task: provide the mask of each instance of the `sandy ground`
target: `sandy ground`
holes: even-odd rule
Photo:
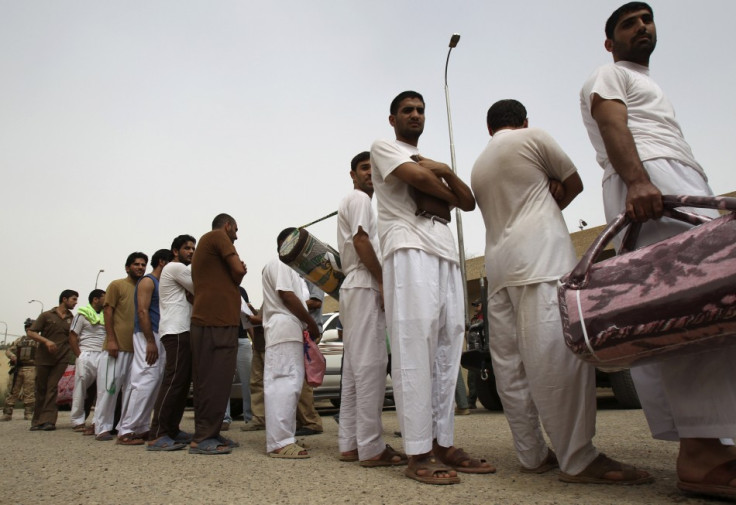
[[[630,487],[578,485],[559,482],[554,471],[540,476],[520,474],[504,414],[479,409],[468,416],[456,416],[456,444],[476,456],[484,456],[499,468],[495,475],[462,475],[462,483],[454,486],[429,486],[407,479],[403,474],[404,467],[369,469],[338,461],[337,426],[331,415],[335,410],[323,410],[324,434],[308,437],[312,458],[304,460],[278,460],[265,456],[265,432],[241,432],[237,421],[227,434],[242,445],[230,455],[207,456],[187,454],[186,450],[167,453],[150,453],[139,447],[116,446],[113,442],[99,442],[71,431],[68,412],[61,412],[56,432],[28,432],[30,422],[15,419],[11,422],[0,423],[0,433],[5,455],[2,471],[5,491],[0,495],[1,504],[230,504],[491,504],[695,504],[707,501],[682,495],[676,490],[674,466],[677,445],[651,440],[641,410],[615,410],[615,399],[599,398],[597,447],[611,456],[646,468],[657,478],[654,484]],[[383,415],[386,442],[401,449],[401,440],[392,434],[398,427],[395,411],[386,410]],[[193,429],[193,412],[186,411],[183,428]]]

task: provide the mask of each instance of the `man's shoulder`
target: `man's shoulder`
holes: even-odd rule
[[[129,289],[135,286],[136,282],[129,277],[125,277],[111,281],[108,287],[107,291],[114,290],[122,290]]]
[[[624,66],[612,62],[597,66],[585,81],[581,90],[584,91],[588,88],[592,87],[597,83],[618,79],[622,78],[632,71]]]
[[[348,208],[352,204],[363,204],[368,203],[370,206],[371,199],[366,193],[360,190],[354,189],[344,196],[340,203],[339,208]]]

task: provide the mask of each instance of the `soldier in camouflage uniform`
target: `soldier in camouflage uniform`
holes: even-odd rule
[[[38,343],[27,336],[23,336],[14,341],[5,353],[10,360],[11,367],[8,383],[8,392],[3,410],[2,421],[11,421],[14,407],[19,398],[24,402],[24,420],[31,420],[34,411],[35,401],[35,379],[36,375],[35,358]],[[33,321],[29,318],[25,322],[24,327],[27,331]]]

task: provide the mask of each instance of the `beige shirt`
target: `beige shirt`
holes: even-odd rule
[[[485,261],[489,297],[502,288],[556,280],[574,267],[576,256],[562,213],[548,189],[551,178],[563,181],[576,172],[575,166],[549,134],[537,128],[501,130],[494,135],[476,161],[471,174],[471,186],[482,214],[486,229]]]
[[[133,339],[135,316],[135,309],[134,302],[136,282],[128,277],[116,280],[110,283],[106,291],[105,300],[105,307],[110,307],[114,309],[112,322],[120,351],[129,352],[134,352]],[[107,350],[107,339],[106,337],[103,349]]]

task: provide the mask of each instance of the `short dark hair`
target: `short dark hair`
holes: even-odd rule
[[[631,12],[638,11],[644,9],[649,11],[653,15],[653,10],[646,2],[630,2],[621,6],[613,12],[606,22],[605,27],[605,33],[607,39],[613,40],[615,27],[622,16]]]
[[[161,249],[156,251],[153,255],[151,262],[153,268],[156,269],[161,261],[168,262],[172,261],[174,256],[172,251],[168,249]]]
[[[148,261],[148,257],[145,253],[141,252],[133,252],[127,257],[125,265],[126,268],[133,264],[137,258],[138,259],[143,259],[146,263],[147,265]]]
[[[223,228],[226,224],[230,223],[231,224],[235,223],[235,219],[231,216],[225,213],[221,213],[214,218],[212,222],[212,230]]]
[[[370,152],[366,151],[363,151],[352,158],[351,163],[351,171],[356,171],[358,164],[362,162],[370,159]]]
[[[287,237],[297,229],[293,227],[289,227],[282,230],[279,234],[277,238],[277,246],[281,244]]]
[[[196,246],[196,239],[190,235],[185,234],[177,236],[173,239],[171,246],[171,250],[173,254],[173,251],[181,249],[186,243],[192,241]]]
[[[105,293],[105,291],[101,289],[95,289],[90,292],[88,297],[88,301],[91,305],[93,299],[102,297]]]
[[[390,114],[395,115],[398,111],[400,103],[404,100],[410,98],[417,98],[421,100],[424,105],[425,103],[423,97],[420,93],[411,90],[407,90],[397,95],[392,101],[390,105]]]
[[[519,127],[523,126],[524,122],[527,118],[527,112],[524,106],[519,101],[512,99],[505,99],[496,102],[488,109],[487,116],[487,124],[490,130],[494,132],[505,127]]]
[[[59,296],[59,303],[63,303],[63,299],[68,298],[66,299],[76,296],[77,298],[80,294],[76,291],[69,289],[64,289]]]
[[[33,324],[35,320],[31,319],[32,318],[27,318],[24,322],[24,329],[30,328],[29,327]]]

